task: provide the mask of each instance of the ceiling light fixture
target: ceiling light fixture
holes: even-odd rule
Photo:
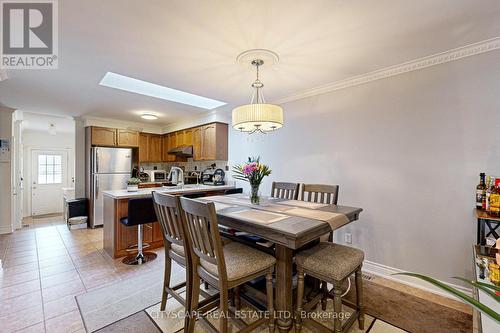
[[[126,91],[175,102],[211,110],[226,104],[225,102],[220,101],[197,95],[163,86],[149,82],[129,77],[111,72],[107,72],[100,82],[99,85]]]
[[[146,120],[156,120],[159,118],[155,115],[151,114],[142,114],[141,117],[142,118]]]
[[[259,67],[263,65],[264,61],[261,59],[255,59],[250,62],[256,69],[256,79],[251,85],[254,89],[254,90],[250,104],[241,105],[233,109],[232,114],[232,125],[234,129],[251,134],[258,132],[266,134],[267,132],[276,130],[283,126],[283,109],[280,105],[270,104],[265,102],[262,90],[264,85],[259,79]]]

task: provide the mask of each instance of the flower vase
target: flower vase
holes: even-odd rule
[[[257,205],[260,203],[259,188],[260,184],[258,185],[251,185],[251,192],[250,197],[251,203]]]

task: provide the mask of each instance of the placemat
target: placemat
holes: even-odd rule
[[[216,211],[222,210],[227,208],[236,207],[235,205],[231,205],[223,203],[217,202],[214,201],[214,203]]]
[[[299,207],[311,209],[316,209],[321,208],[327,206],[327,204],[311,202],[296,200],[288,200],[284,201],[280,201],[279,204],[297,207]]]
[[[223,215],[235,218],[252,222],[255,222],[263,224],[268,224],[273,223],[289,218],[289,216],[270,212],[261,210],[248,209],[250,210],[243,210],[235,212],[228,213]]]

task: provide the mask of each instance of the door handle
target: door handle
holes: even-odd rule
[[[98,173],[99,169],[99,155],[98,151],[99,151],[97,147],[95,151],[96,152],[95,157],[95,172]]]
[[[96,199],[99,191],[99,182],[97,176],[95,179],[95,192],[94,199]]]

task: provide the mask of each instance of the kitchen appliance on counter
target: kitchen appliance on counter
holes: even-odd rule
[[[132,149],[125,148],[91,147],[90,166],[91,166],[90,193],[90,226],[93,228],[103,225],[103,191],[112,190],[117,190],[126,189],[127,185],[127,180],[131,177],[132,161]]]
[[[173,166],[168,174],[167,178],[169,182],[173,185],[184,185],[184,170],[178,167]]]
[[[152,182],[163,182],[167,181],[167,172],[164,170],[149,170],[145,172],[149,175],[149,181]]]
[[[202,176],[202,183],[206,185],[214,185],[216,186],[225,185],[224,176],[225,178],[225,172],[221,169],[209,168],[205,170],[204,169]]]

